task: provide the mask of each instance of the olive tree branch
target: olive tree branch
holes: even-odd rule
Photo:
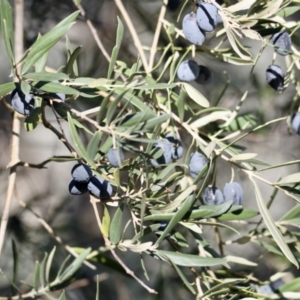
[[[82,6],[80,4],[76,4],[75,1],[73,1],[74,5],[78,8],[82,17],[84,18],[87,25],[88,26],[95,41],[100,50],[108,62],[110,62],[111,58],[109,54],[107,52],[104,46],[99,37],[96,29],[93,25],[91,21],[86,17],[86,13]]]
[[[52,131],[58,138],[66,147],[75,158],[78,158],[78,155],[76,151],[72,146],[66,139],[64,135],[58,131],[55,127],[52,126],[50,122],[46,119],[45,112],[46,103],[43,101],[41,109],[42,113],[41,112],[42,118],[42,122],[45,128],[46,128]]]
[[[149,61],[148,72],[150,72],[152,70],[154,62],[155,54],[156,54],[159,37],[161,32],[162,24],[162,20],[164,19],[166,12],[166,7],[168,3],[168,0],[163,0],[163,3],[161,7],[160,13],[158,19],[156,28],[152,44],[150,51],[150,56]]]
[[[149,70],[147,61],[143,47],[138,36],[135,28],[123,4],[122,0],[114,0],[116,5],[120,11],[123,17],[133,39],[134,44],[138,52],[142,62],[145,70],[146,70],[146,73]]]
[[[9,217],[10,207],[16,180],[16,175],[17,167],[15,164],[15,162],[19,161],[20,132],[21,127],[19,118],[17,116],[16,111],[13,115],[12,129],[11,150],[10,162],[9,165],[11,165],[9,172],[9,176],[5,201],[1,221],[0,230],[0,260],[5,237],[5,234]],[[24,9],[24,5],[23,0],[15,0],[14,4],[15,8],[15,15],[14,13],[15,21],[15,30],[14,34],[15,50],[14,48],[15,61],[19,61],[23,54],[23,31]],[[20,73],[20,64],[15,71],[16,75]],[[18,78],[18,75],[15,76]]]

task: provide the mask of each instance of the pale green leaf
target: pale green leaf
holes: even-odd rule
[[[187,83],[182,83],[182,85],[185,89],[189,97],[199,105],[203,107],[209,107],[210,105],[207,99],[196,89],[191,85]]]
[[[284,239],[281,233],[274,222],[265,204],[259,189],[255,181],[254,181],[251,176],[250,179],[253,183],[255,188],[255,193],[258,206],[260,212],[265,223],[267,227],[274,239],[274,240],[277,244],[288,260],[292,263],[298,268],[299,267],[298,263],[290,249],[284,240]]]
[[[290,183],[299,183],[300,181],[300,173],[293,173],[295,174],[291,174],[283,178],[276,183],[276,184],[281,185],[287,184]]]
[[[0,12],[2,37],[3,37],[5,49],[9,59],[9,61],[12,67],[14,60],[14,36],[13,19],[11,6],[7,0],[1,0],[0,3]]]
[[[242,161],[249,160],[257,156],[257,154],[255,153],[242,153],[244,154],[239,154],[232,157],[231,157],[230,161]]]
[[[161,254],[161,255],[165,256],[178,266],[191,267],[200,267],[211,266],[222,265],[226,264],[226,260],[221,258],[202,257],[197,255],[186,254],[175,252],[169,251],[158,250],[154,251],[159,255]]]
[[[120,18],[118,17],[117,16],[118,24],[117,31],[116,44],[114,48],[113,49],[109,66],[108,71],[107,77],[108,79],[111,77],[117,58],[121,45],[123,37],[124,31],[124,26]]]
[[[0,96],[3,96],[9,93],[14,89],[16,88],[16,86],[14,82],[8,82],[10,83],[1,84],[0,87]]]
[[[122,219],[124,207],[124,204],[120,204],[120,205],[117,209],[111,222],[109,232],[109,238],[111,242],[111,243],[115,245],[119,243],[121,238],[123,226],[122,228]]]

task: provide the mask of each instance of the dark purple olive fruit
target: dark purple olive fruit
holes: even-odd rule
[[[201,65],[199,65],[199,74],[195,81],[199,84],[205,85],[211,83],[213,78],[212,73],[210,70],[210,69],[205,66]]]
[[[158,142],[154,144],[155,153],[154,153],[155,155],[156,151],[161,151],[162,149],[162,155],[157,158],[156,160],[152,159],[151,158],[151,163],[154,167],[158,167],[159,165],[166,164],[170,163],[172,155],[172,151],[173,147],[172,143],[170,143],[167,139],[163,139]]]
[[[160,223],[161,225],[158,229],[158,231],[164,231],[168,225],[170,223],[167,221],[161,221]]]
[[[81,195],[87,192],[88,191],[87,187],[87,183],[85,183],[77,182],[76,180],[72,179],[69,184],[69,192],[73,195]]]
[[[191,154],[189,164],[189,171],[190,175],[192,178],[196,178],[198,175],[206,165],[207,165],[208,161],[204,155],[198,152],[196,152]]]
[[[202,31],[199,27],[197,21],[196,15],[195,13],[191,13],[184,16],[182,23],[182,27],[183,33],[187,40],[191,43],[199,46],[203,44],[205,40],[205,32]]]
[[[284,87],[284,74],[280,66],[276,65],[271,65],[267,68],[266,73],[266,79],[268,83],[274,90],[278,91],[282,91]]]
[[[198,25],[202,30],[206,32],[210,32],[214,30],[218,23],[218,9],[213,4],[209,3],[203,3],[198,7],[197,12],[197,21]]]
[[[124,154],[122,149],[120,148],[110,148],[106,156],[109,162],[112,166],[117,167],[121,166],[123,161],[124,161]]]
[[[197,63],[195,61],[191,60],[184,60],[179,66],[177,72],[177,76],[181,81],[190,82],[196,80],[199,75],[199,67]]]
[[[294,131],[299,135],[300,135],[300,112],[296,112],[292,117],[292,119],[291,124]]]
[[[179,7],[181,4],[182,0],[169,0],[167,6],[167,8],[171,11],[176,11]]]
[[[26,95],[18,88],[17,88],[13,90],[11,94],[11,104],[14,109],[19,113],[23,115],[29,115],[32,110],[34,109],[35,101],[34,97],[32,94],[28,95]]]
[[[291,39],[289,35],[286,31],[282,31],[275,34],[271,37],[271,40],[274,46],[275,51],[280,55],[282,56],[286,56],[291,49],[291,45],[292,45]]]
[[[108,199],[111,197],[113,191],[111,186],[110,183],[103,178],[99,176],[95,176],[91,178],[87,186],[88,190],[92,196],[93,195],[96,198],[103,200]]]
[[[72,168],[71,173],[72,176],[74,180],[76,180],[77,182],[88,183],[92,176],[93,176],[92,171],[89,166],[84,164],[78,163]]]
[[[236,182],[232,182],[230,183],[226,183],[223,190],[224,197],[225,201],[228,201],[233,200],[233,204],[237,205],[241,205],[243,201],[243,190],[240,184]]]
[[[181,158],[183,154],[183,149],[181,145],[181,141],[176,137],[175,139],[172,133],[168,133],[165,137],[169,142],[173,144],[173,146],[171,154],[173,160],[176,160]]]
[[[225,202],[224,197],[221,191],[216,187],[212,186],[209,186],[205,188],[202,194],[202,196],[203,200],[206,205],[217,205],[221,204]]]

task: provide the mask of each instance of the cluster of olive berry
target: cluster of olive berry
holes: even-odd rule
[[[185,36],[188,41],[193,44],[197,45],[201,45],[205,42],[206,32],[210,32],[214,30],[218,24],[223,22],[218,12],[218,10],[213,4],[207,3],[202,2],[198,0],[196,3],[197,7],[197,13],[190,13],[186,15],[183,19],[182,24],[182,29]],[[177,73],[178,78],[182,81],[190,82],[195,81],[200,84],[206,84],[210,83],[212,79],[212,75],[210,70],[205,66],[199,65],[193,60],[188,59],[182,62],[179,66]]]
[[[110,183],[100,176],[93,176],[91,168],[87,165],[79,163],[73,167],[71,171],[72,179],[69,184],[69,192],[73,195],[81,195],[88,192],[95,197],[99,199],[109,199],[111,196],[113,191]]]
[[[197,11],[196,14],[193,12],[188,14],[183,18],[182,27],[183,32],[187,40],[191,43],[197,45],[201,45],[205,42],[206,33],[214,30],[218,24],[223,22],[216,6],[210,3],[205,3],[200,0],[196,0]],[[195,81],[200,84],[205,84],[210,83],[212,79],[212,75],[210,71],[207,67],[198,64],[192,60],[184,60],[179,66],[177,73],[178,78],[182,81],[186,81],[188,82]],[[266,80],[271,87],[277,91],[282,91],[284,87],[284,73],[280,66],[273,64],[266,69]],[[273,43],[276,53],[282,56],[286,56],[291,49],[291,39],[289,35],[286,31],[282,31],[273,35],[271,38],[271,42]]]
[[[209,186],[205,188],[202,194],[202,198],[205,205],[213,205],[221,204],[229,200],[233,200],[233,204],[237,205],[241,205],[243,200],[243,190],[240,184],[236,182],[232,182],[230,183],[226,183],[223,190],[223,194],[216,186]],[[204,155],[198,152],[196,152],[191,154],[189,165],[189,170],[191,178],[196,178],[206,165],[207,165],[208,161]]]
[[[71,172],[72,179],[69,185],[69,190],[72,195],[82,195],[88,191],[95,197],[103,200],[111,197],[113,191],[111,185],[103,178],[99,176],[94,176],[89,166],[79,163],[74,166]],[[174,137],[173,133],[168,133],[165,137],[153,145],[154,152],[157,150],[162,152],[158,158],[149,160],[155,168],[169,163],[173,160],[177,160],[181,158],[183,154],[183,148],[180,140],[178,136]],[[207,187],[204,192],[203,199],[205,204],[220,204],[229,200],[233,200],[235,204],[241,205],[242,201],[243,190],[238,183],[228,183],[224,189],[224,197],[217,188],[213,187],[214,188]],[[188,167],[190,176],[195,179],[208,163],[207,158],[199,152],[195,152],[190,155]],[[124,154],[122,148],[110,148],[106,156],[107,159],[110,164],[115,167],[120,167],[124,159]]]
[[[282,91],[284,87],[284,78],[285,76],[283,71],[280,66],[273,64],[267,68],[266,73],[266,78],[268,83],[271,87],[277,91]],[[286,56],[291,49],[291,39],[289,35],[286,31],[282,31],[273,35],[271,38],[271,42],[272,42],[274,46],[275,52],[282,56]]]
[[[223,190],[223,194],[217,187],[213,186],[209,186],[205,188],[202,194],[202,198],[204,203],[207,205],[212,205],[221,204],[226,202],[232,200],[234,205],[241,205],[243,201],[243,190],[240,184],[236,182],[229,182],[231,183],[226,183]]]

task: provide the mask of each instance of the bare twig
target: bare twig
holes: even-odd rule
[[[16,112],[13,116],[12,129],[11,152],[10,161],[10,165],[13,167],[10,167],[6,197],[3,211],[1,220],[0,233],[0,260],[4,241],[7,224],[9,217],[10,207],[14,189],[16,178],[16,172],[17,168],[15,162],[19,161],[19,154],[20,128],[21,128],[19,119]],[[15,31],[14,35],[15,41],[15,61],[19,61],[23,54],[23,19],[24,5],[23,0],[15,0],[14,4],[15,8]],[[20,71],[20,65],[15,71],[17,77]]]
[[[164,0],[162,5],[158,19],[156,28],[152,44],[151,48],[150,53],[149,63],[147,72],[149,72],[152,70],[154,62],[154,60],[157,49],[158,42],[161,31],[162,25],[162,21],[164,18],[166,11],[166,7],[168,3],[168,0]]]
[[[122,0],[114,0],[116,5],[120,11],[123,17],[133,39],[134,44],[138,52],[142,62],[145,70],[147,71],[149,69],[148,67],[148,63],[144,52],[143,47],[138,36],[135,28],[131,21],[131,20],[122,2]]]
[[[66,139],[64,135],[61,133],[54,127],[50,124],[46,118],[45,113],[45,108],[46,104],[47,103],[43,102],[42,107],[42,122],[45,127],[46,128],[50,129],[58,138],[67,148],[74,157],[77,158],[78,156],[76,151],[69,143]]]
[[[73,1],[75,5],[79,10],[81,15],[85,20],[87,25],[88,26],[95,41],[100,50],[108,62],[110,62],[111,58],[109,54],[107,52],[99,37],[96,29],[93,25],[92,23],[86,16],[85,10],[83,8],[80,4],[77,4]]]

